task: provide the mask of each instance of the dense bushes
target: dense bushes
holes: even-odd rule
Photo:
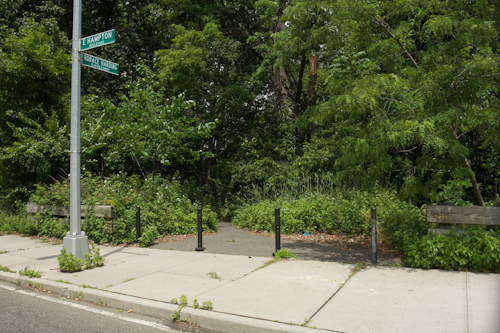
[[[405,235],[421,235],[426,232],[426,227],[420,210],[398,199],[395,191],[381,190],[375,190],[371,192],[365,192],[352,190],[345,192],[338,191],[331,194],[309,194],[296,199],[263,200],[252,205],[246,205],[236,210],[234,220],[240,227],[272,232],[274,228],[274,216],[273,211],[275,207],[281,207],[281,232],[286,233],[323,232],[332,234],[337,233],[346,233],[350,235],[361,234],[369,236],[371,231],[370,216],[370,207],[377,207],[377,220],[379,224],[381,238],[402,248]]]
[[[235,211],[235,221],[239,226],[256,230],[274,232],[274,208],[281,207],[281,230],[283,234],[292,233],[315,232],[357,234],[362,234],[369,237],[371,232],[370,225],[370,207],[376,207],[379,236],[385,243],[396,247],[405,258],[405,265],[412,267],[485,272],[500,272],[500,231],[497,227],[489,231],[476,227],[469,227],[467,233],[450,236],[439,235],[431,238],[427,233],[428,226],[425,220],[425,207],[420,210],[400,200],[394,191],[390,191],[377,189],[371,192],[352,191],[342,192],[338,191],[331,195],[323,194],[309,194],[297,198],[270,200],[265,199],[250,205],[245,205]]]
[[[81,181],[81,205],[97,205],[101,204],[114,206],[116,217],[113,221],[113,233],[109,234],[105,220],[91,217],[82,219],[82,230],[93,240],[98,243],[120,243],[131,242],[135,240],[135,223],[136,205],[141,206],[141,221],[142,237],[139,243],[144,246],[150,245],[155,239],[163,235],[194,233],[197,229],[197,223],[196,206],[185,196],[178,181],[174,179],[170,181],[160,177],[151,178],[143,181],[138,177],[132,177],[116,176],[104,179],[85,175]],[[57,220],[47,215],[41,215],[36,223],[21,216],[11,216],[0,223],[0,230],[11,232],[15,231],[31,235],[42,235],[61,238],[69,231],[67,222]],[[31,196],[30,201],[41,205],[52,205],[69,206],[69,180],[47,186],[37,185],[35,193]],[[204,231],[217,231],[217,222],[216,215],[209,207],[204,209],[203,218],[203,225]]]
[[[435,268],[451,270],[491,272],[500,272],[500,232],[496,231],[475,230],[471,230],[461,235],[457,234],[450,236],[438,235],[433,238],[426,236],[416,239],[410,244],[405,252],[405,262],[409,267]]]

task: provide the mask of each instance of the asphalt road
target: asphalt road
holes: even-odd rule
[[[240,229],[228,222],[218,222],[219,232],[211,234],[204,235],[202,239],[202,244],[206,252],[212,253],[273,258],[272,255],[275,251],[275,238],[270,236],[265,236],[257,235],[246,230]],[[281,248],[290,250],[294,254],[301,260],[308,260],[351,263],[356,263],[362,261],[371,262],[371,246],[352,246],[348,248],[340,246],[288,240],[281,240]],[[194,251],[198,246],[198,239],[197,237],[173,242],[155,244],[152,248],[181,251]],[[398,256],[391,254],[386,254],[378,253],[378,264],[397,264],[401,262]]]
[[[129,313],[125,310],[116,309],[94,305],[90,303],[68,299],[61,299],[61,295],[49,294],[45,292],[37,291],[2,282],[0,286],[0,329],[1,333],[26,332],[59,332],[86,333],[90,332],[127,333],[153,333],[168,332],[172,333],[183,332],[215,333],[216,331],[190,326],[177,326],[168,319],[154,318],[133,313]]]

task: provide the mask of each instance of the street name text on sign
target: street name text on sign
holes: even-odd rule
[[[83,65],[109,73],[116,75],[119,75],[119,65],[116,63],[111,62],[94,56],[83,53],[82,54],[82,63]]]
[[[115,29],[107,31],[80,39],[80,49],[81,51],[90,49],[94,48],[115,42]]]

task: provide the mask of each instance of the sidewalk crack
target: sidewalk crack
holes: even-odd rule
[[[346,285],[348,281],[362,269],[367,267],[364,261],[360,261],[353,269],[352,272],[344,283],[340,285],[338,289],[329,297],[309,319],[312,320],[315,316],[315,315],[319,313],[342,288]]]

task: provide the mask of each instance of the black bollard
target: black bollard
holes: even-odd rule
[[[140,236],[141,238],[140,217],[140,205],[136,206],[136,243],[138,243]]]
[[[275,208],[275,245],[276,249],[274,254],[273,252],[273,257],[277,251],[281,249],[280,236],[280,208]]]
[[[200,207],[197,212],[198,230],[198,247],[194,250],[199,251],[204,251],[205,248],[202,245],[202,232],[203,234],[202,225],[202,208]]]
[[[372,206],[371,211],[371,221],[372,247],[372,263],[375,264],[377,263],[377,237],[376,218],[376,208]]]

